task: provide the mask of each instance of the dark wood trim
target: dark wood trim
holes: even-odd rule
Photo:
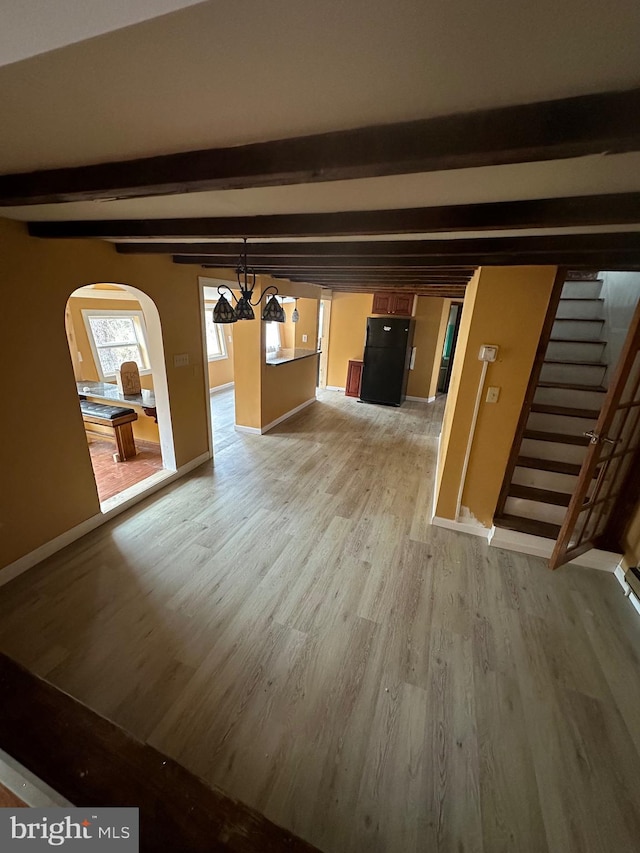
[[[0,176],[0,205],[11,206],[114,198],[128,198],[202,191],[285,185],[570,158],[594,154],[626,152],[640,150],[640,88],[441,116],[402,123],[361,128],[224,148],[202,150],[115,162]]]
[[[134,738],[125,731],[0,653],[0,747],[47,784],[77,806],[137,806],[140,810],[141,849],[144,853],[234,851],[241,853],[319,853],[316,849],[287,831],[276,826],[259,813],[206,784],[170,758]]]
[[[566,268],[560,267],[557,272],[550,297],[526,391],[505,472],[495,512],[496,517],[503,516],[514,470],[516,466],[529,415],[544,362],[544,358],[553,327],[567,273]]]
[[[345,236],[480,231],[549,227],[566,227],[631,224],[640,222],[640,192],[597,195],[405,209],[205,218],[31,222],[28,227],[32,236],[51,238],[95,238],[206,237],[218,239],[276,237],[284,238]],[[144,249],[130,250],[154,252],[154,244],[144,243]]]

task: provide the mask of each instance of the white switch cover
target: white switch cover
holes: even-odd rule
[[[189,353],[184,353],[182,354],[178,354],[173,356],[173,363],[175,368],[183,367],[189,365]]]
[[[486,403],[495,403],[499,400],[500,389],[499,387],[489,387],[487,390]]]
[[[307,342],[308,338],[309,337],[305,334],[303,334],[302,337],[302,342],[305,343]]]

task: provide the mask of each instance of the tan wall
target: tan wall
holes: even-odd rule
[[[252,428],[263,428],[278,418],[315,396],[317,369],[317,356],[302,360],[277,366],[266,365],[264,326],[261,322],[240,322],[234,325],[234,357],[236,424]],[[311,323],[310,329],[317,328],[317,310],[320,288],[311,285],[277,281],[281,295],[299,297],[298,309],[301,315],[301,323]],[[261,275],[256,286],[263,289],[274,283],[270,277]],[[295,325],[289,321],[282,325],[291,329],[291,342],[295,341]],[[294,307],[293,303],[286,303],[285,312],[290,317]],[[306,317],[307,311],[316,317],[315,323]]]
[[[444,299],[432,297],[419,297],[416,301],[415,326],[413,345],[416,350],[414,369],[410,371],[407,389],[407,395],[421,398],[427,398],[436,394],[430,394],[434,362],[440,363],[442,351],[442,346],[438,352],[437,345],[443,307]]]
[[[153,298],[161,318],[176,458],[178,467],[208,451],[207,396],[202,354],[199,286],[196,272],[174,265],[165,257],[118,255],[109,243],[89,240],[39,240],[29,237],[23,224],[0,219],[0,281],[3,303],[3,333],[0,337],[0,352],[5,369],[5,398],[12,401],[10,416],[3,417],[1,450],[2,488],[0,492],[0,566],[6,565],[100,512],[100,508],[79,408],[74,374],[65,332],[65,307],[70,294],[80,286],[102,281],[132,285]],[[189,353],[189,367],[173,368],[173,354]],[[24,417],[29,403],[38,405],[41,416]],[[42,381],[43,365],[47,365],[46,381]]]
[[[332,300],[327,371],[327,385],[345,388],[349,360],[363,358],[366,333],[366,320],[371,313],[373,294],[349,293],[334,292]]]
[[[496,504],[555,277],[556,267],[483,268],[476,273],[467,289],[441,437],[436,515],[451,519],[455,517],[457,496],[481,368],[478,353],[481,344],[494,344],[500,347],[498,360],[489,366],[469,463],[462,504],[483,526],[491,525]],[[485,404],[487,386],[500,386],[500,398],[498,404]]]
[[[227,352],[227,358],[208,361],[208,370],[209,388],[212,389],[233,382],[234,378],[234,361],[233,330],[237,324],[228,324],[223,327],[222,332],[224,336]],[[215,302],[205,301],[205,323],[212,323],[211,315]]]
[[[624,537],[625,554],[623,563],[627,567],[632,566],[636,566],[640,564],[640,506],[639,504]]]
[[[317,299],[299,298],[298,303],[299,322],[295,324],[295,347],[305,349],[316,349],[318,337],[318,320],[319,302]],[[307,341],[302,341],[305,335],[307,336]]]
[[[264,427],[311,399],[315,398],[318,356],[314,356],[276,366],[263,364],[262,377],[262,419],[261,426]]]

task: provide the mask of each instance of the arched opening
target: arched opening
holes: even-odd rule
[[[75,289],[67,301],[65,312],[65,327],[89,451],[102,510],[106,511],[153,486],[176,469],[176,465],[160,315],[153,300],[142,291],[127,284],[97,283]],[[134,364],[131,386],[127,384],[126,368],[120,371],[125,362]]]

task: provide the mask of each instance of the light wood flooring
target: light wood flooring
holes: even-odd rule
[[[365,405],[336,392],[324,392],[320,401],[265,436],[239,435],[208,464],[74,544],[0,590],[0,649],[226,791],[327,852],[446,853],[608,853],[640,849],[640,622],[612,575],[572,567],[550,573],[542,560],[491,548],[481,539],[428,525],[442,404],[407,403],[400,409]]]

